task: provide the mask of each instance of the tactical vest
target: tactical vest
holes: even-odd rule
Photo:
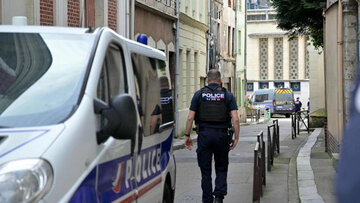
[[[196,113],[197,117],[197,121],[208,122],[230,122],[231,120],[230,113],[226,105],[226,89],[224,88],[218,87],[214,90],[207,86],[206,86],[200,90],[201,95],[200,96],[200,103],[198,112]]]
[[[161,92],[161,98],[162,116],[162,122],[163,124],[166,123],[173,121],[174,121],[173,101],[172,92],[170,89],[169,91],[163,92]]]

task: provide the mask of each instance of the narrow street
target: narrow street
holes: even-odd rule
[[[257,134],[262,130],[264,133],[265,142],[266,140],[267,127],[271,122],[264,124],[241,126],[240,133],[240,140],[236,149],[230,152],[230,162],[228,176],[228,195],[225,197],[224,202],[229,203],[250,202],[252,201],[253,173],[253,152],[256,141]],[[196,153],[196,142],[192,151],[189,151],[185,149],[178,150],[174,152],[176,158],[177,168],[177,176],[175,200],[176,203],[180,203],[201,202],[201,196],[202,192],[200,184],[201,180],[201,175],[197,164]],[[281,117],[273,119],[279,119],[280,133],[280,142],[287,138],[291,137],[290,133],[291,125],[290,126],[291,119]],[[214,169],[213,170],[213,181],[215,176]],[[287,202],[287,198],[284,197],[284,202]],[[287,188],[287,185],[282,186]]]

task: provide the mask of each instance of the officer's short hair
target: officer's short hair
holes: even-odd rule
[[[169,82],[167,77],[166,76],[162,76],[161,78],[160,76],[160,86],[163,87],[169,87]]]
[[[221,74],[219,70],[215,69],[210,69],[208,73],[207,72],[207,76],[208,80],[213,81],[220,80],[221,78]]]

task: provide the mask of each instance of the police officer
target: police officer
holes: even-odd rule
[[[295,102],[295,113],[299,112],[301,110],[302,104],[300,100],[299,101],[299,97],[298,96]]]
[[[170,87],[168,79],[166,76],[162,76],[161,78],[160,76],[160,94],[161,98],[162,116],[162,124],[170,122],[174,120],[173,107],[173,101],[172,90],[168,88]]]
[[[202,176],[201,185],[203,192],[202,199],[204,203],[212,203],[215,195],[215,202],[223,202],[223,198],[227,193],[227,174],[229,161],[228,152],[236,147],[239,137],[239,121],[236,102],[234,96],[228,91],[220,86],[222,82],[220,72],[215,69],[211,69],[207,75],[207,81],[208,85],[195,93],[192,99],[189,114],[187,119],[185,135],[185,145],[187,149],[192,150],[192,141],[190,137],[190,133],[194,119],[197,126],[198,134],[198,140],[197,157]],[[213,191],[211,178],[212,170],[212,157],[214,154],[216,176],[215,183],[215,188]],[[235,131],[235,139],[229,138],[228,129],[231,125],[231,118],[232,118]]]

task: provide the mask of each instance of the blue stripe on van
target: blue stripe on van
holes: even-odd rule
[[[136,186],[139,188],[161,176],[161,173],[165,170],[169,163],[170,155],[170,151],[172,147],[173,135],[173,131],[168,138],[163,142],[154,146],[142,150],[136,160],[128,154],[119,158],[101,164],[94,168],[82,183],[73,196],[70,201],[71,203],[80,202],[112,202],[131,193]],[[96,187],[96,170],[98,173],[97,190]],[[139,170],[135,171],[134,167],[137,163]],[[129,178],[134,175],[135,179]]]
[[[0,134],[5,133],[3,134],[14,133],[25,133],[38,132],[40,133],[36,136],[26,141],[19,145],[14,147],[7,151],[2,154],[0,154],[0,158],[1,158],[14,151],[35,140],[41,137],[50,131],[51,130],[18,130],[16,131],[0,131]],[[10,135],[5,135],[8,136]]]

